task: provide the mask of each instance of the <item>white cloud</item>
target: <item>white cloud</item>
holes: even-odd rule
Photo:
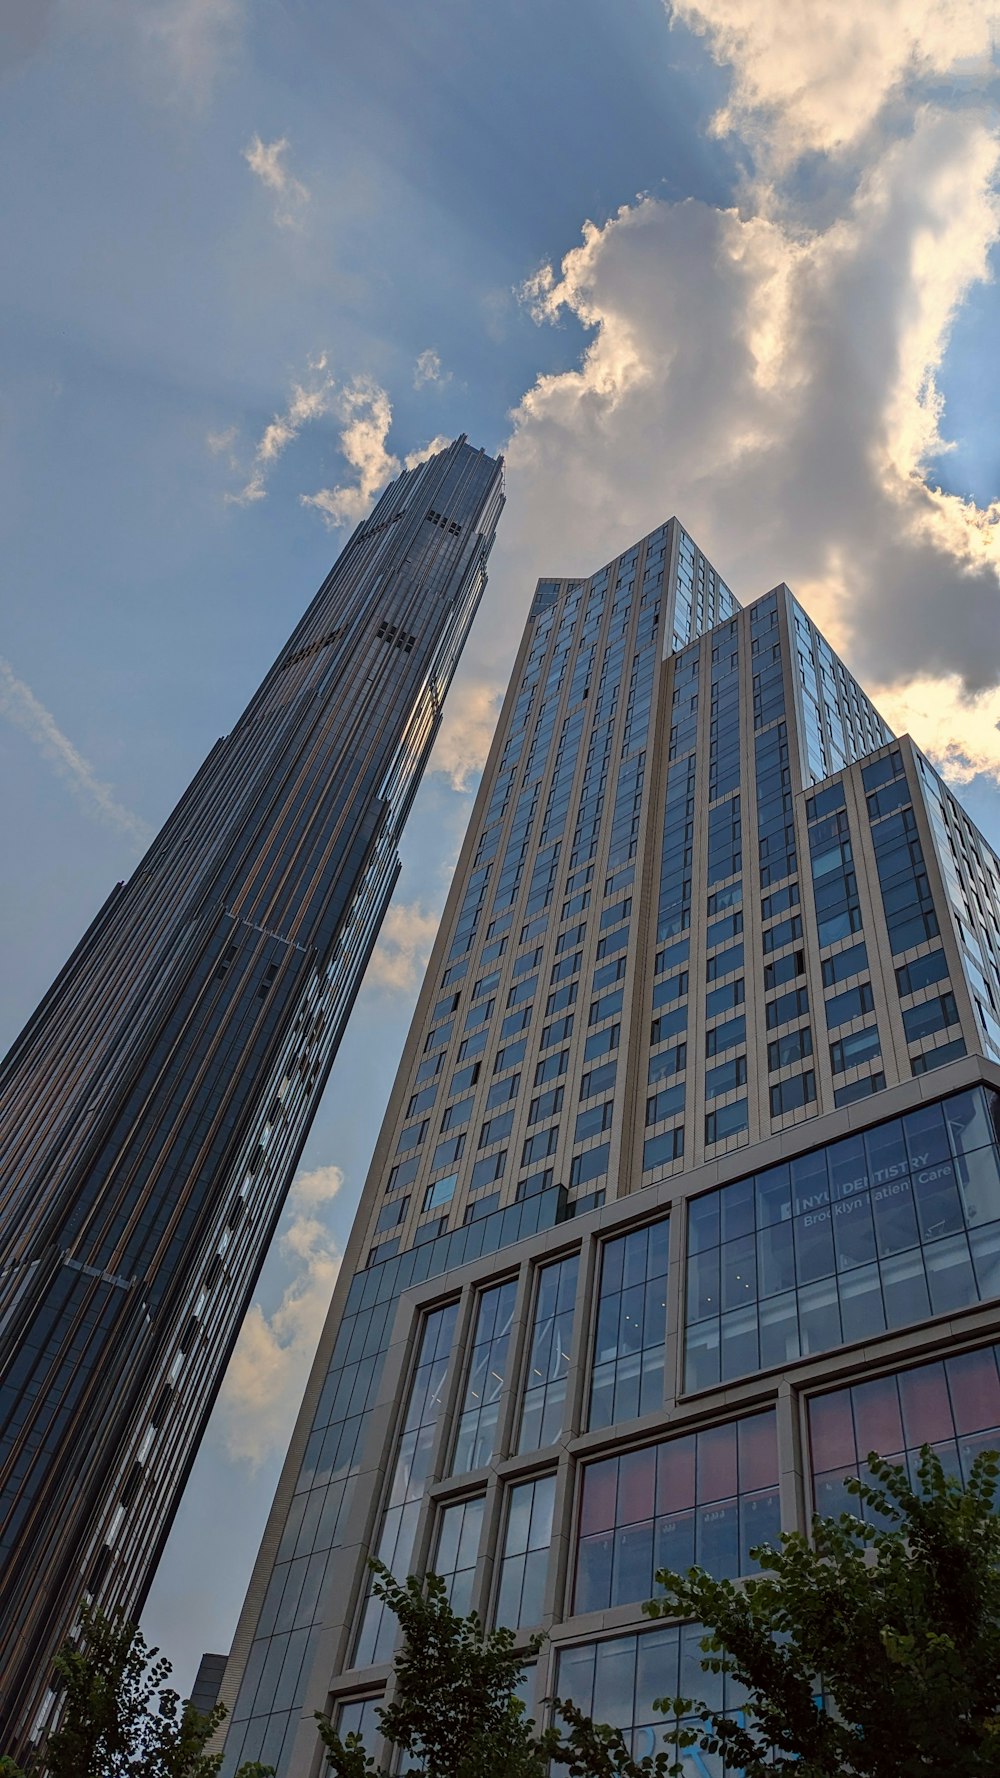
[[[237,492],[231,492],[226,495],[227,502],[242,505],[250,504],[265,497],[267,477],[273,465],[306,424],[329,412],[334,386],[333,380],[327,371],[327,358],[324,352],[309,363],[310,385],[295,383],[286,408],[266,426],[257,445],[249,475],[243,487]],[[209,434],[209,449],[216,450],[216,439],[228,444],[231,433]]]
[[[459,679],[452,687],[445,702],[442,724],[429,763],[429,770],[445,772],[456,792],[468,792],[483,769],[498,718],[504,690],[502,682],[497,678]]]
[[[392,407],[387,392],[370,377],[356,377],[342,392],[338,401],[339,414],[344,423],[340,436],[340,451],[357,476],[356,482],[300,496],[301,504],[317,509],[330,529],[347,524],[356,524],[367,515],[377,494],[400,470],[400,460],[387,449],[386,443],[392,420]]]
[[[276,198],[274,217],[280,226],[293,227],[300,223],[304,209],[310,197],[307,187],[288,170],[284,160],[289,146],[287,138],[280,138],[267,145],[256,134],[242,153],[252,172]]]
[[[878,0],[878,5],[863,5],[854,0],[712,0],[675,0],[666,8],[673,17],[707,36],[716,59],[732,68],[733,82],[728,102],[714,122],[717,131],[743,133],[780,166],[807,152],[840,153],[857,145],[892,99],[909,98],[935,81],[950,81],[953,90],[984,85],[990,79],[997,24],[980,0]]]
[[[144,62],[161,96],[202,106],[208,99],[222,71],[234,61],[241,41],[244,18],[244,0],[144,0],[143,6],[115,6],[124,26],[138,31]]]
[[[366,984],[406,992],[414,991],[421,980],[439,924],[440,912],[428,911],[419,904],[392,903],[387,913],[366,974]]]
[[[428,348],[419,354],[415,363],[413,381],[414,388],[418,389],[430,383],[443,384],[450,380],[450,373],[443,371],[441,359],[436,349]]]
[[[279,1238],[280,1251],[294,1265],[294,1276],[273,1313],[268,1317],[256,1302],[246,1317],[220,1393],[221,1431],[230,1456],[256,1470],[266,1457],[285,1448],[329,1305],[342,1257],[321,1214],[343,1186],[342,1169],[331,1165],[300,1174],[291,1187],[286,1214],[290,1218]]]
[[[801,182],[765,181],[746,187],[739,210],[642,198],[601,227],[589,224],[559,269],[543,268],[526,293],[540,319],[575,318],[590,337],[576,369],[540,378],[519,403],[506,455],[509,504],[492,565],[493,587],[517,587],[519,604],[493,597],[487,624],[493,640],[509,648],[536,574],[587,572],[673,511],[679,514],[745,602],[786,578],[869,686],[885,685],[913,713],[914,734],[947,763],[976,762],[1000,776],[1000,738],[989,719],[1000,675],[1000,503],[985,510],[929,485],[927,464],[944,445],[945,420],[935,385],[955,317],[974,282],[988,277],[988,256],[1000,233],[996,188],[1000,156],[994,116],[974,103],[933,93],[908,116],[873,96],[892,94],[897,77],[888,65],[870,76],[865,112],[867,170],[809,205]],[[736,91],[752,68],[754,101],[795,144],[837,143],[833,126],[799,108],[809,102],[814,40],[799,42],[798,14],[769,77],[769,55],[788,10],[711,2],[701,16],[738,17],[743,36]],[[857,0],[838,9],[837,42],[865,34],[872,13]],[[823,103],[851,105],[848,56]],[[967,55],[971,29],[955,27],[955,53]],[[944,67],[940,36],[933,32],[929,60]]]
[[[138,846],[144,849],[152,837],[152,831],[145,822],[118,801],[111,786],[99,779],[93,768],[61,730],[52,714],[38,699],[27,684],[16,675],[8,662],[0,656],[0,713],[27,735],[65,783],[84,812],[126,834]]]

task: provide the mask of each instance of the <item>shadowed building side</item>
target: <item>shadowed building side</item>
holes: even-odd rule
[[[217,744],[131,879],[112,894],[0,1069],[0,1688],[0,1734],[5,1751],[23,1749],[45,1709],[51,1660],[85,1594],[105,1610],[139,1612],[397,877],[399,834],[439,725],[442,701],[480,599],[502,499],[502,466],[461,440],[394,482],[355,533],[233,732]]]

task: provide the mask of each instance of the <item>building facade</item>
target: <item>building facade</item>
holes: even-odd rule
[[[4,1062],[0,1081],[0,1747],[22,1750],[51,1705],[50,1664],[82,1600],[137,1616],[237,1333],[398,873],[397,840],[439,724],[441,704],[480,598],[502,498],[502,465],[460,440],[394,482],[351,539],[232,733],[218,742],[130,881],[114,891]]]
[[[784,585],[743,609],[674,519],[587,580],[540,582],[220,1694],[232,1712],[224,1771],[258,1757],[297,1777],[320,1771],[313,1710],[374,1738],[375,1710],[391,1680],[394,1624],[371,1594],[366,1558],[375,1553],[399,1576],[434,1567],[458,1609],[549,1637],[531,1681],[537,1699],[555,1692],[625,1729],[639,1754],[656,1746],[655,1696],[705,1694],[694,1625],[651,1625],[641,1614],[660,1565],[746,1574],[752,1546],[843,1502],[843,1483],[873,1447],[896,1457],[929,1440],[959,1469],[1000,1434],[1000,863],[910,739],[897,740]]]

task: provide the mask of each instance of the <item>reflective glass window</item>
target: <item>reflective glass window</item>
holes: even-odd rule
[[[529,1357],[522,1399],[518,1451],[522,1453],[540,1449],[554,1442],[563,1428],[565,1398],[579,1260],[578,1254],[573,1254],[538,1271]]]

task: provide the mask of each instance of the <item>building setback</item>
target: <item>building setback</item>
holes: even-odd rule
[[[641,1614],[658,1566],[747,1573],[750,1546],[844,1504],[843,1481],[874,1447],[894,1457],[932,1441],[955,1468],[1000,1439],[1000,863],[912,741],[896,739],[784,585],[743,609],[675,519],[586,580],[540,581],[220,1694],[232,1710],[224,1772],[258,1756],[295,1777],[320,1771],[313,1710],[376,1741],[375,1709],[390,1682],[394,1624],[371,1594],[366,1559],[376,1553],[398,1576],[432,1567],[445,1576],[455,1608],[549,1636],[532,1682],[535,1698],[557,1693],[622,1726],[641,1755],[657,1744],[652,1698],[699,1690],[695,1626],[649,1624]]]
[[[21,1752],[51,1707],[51,1662],[85,1596],[107,1612],[139,1613],[398,874],[397,840],[439,724],[441,704],[485,586],[486,564],[502,502],[502,465],[461,440],[396,479],[352,537],[232,733],[218,742],[129,882],[115,889],[8,1055],[0,1079],[0,1747]]]

